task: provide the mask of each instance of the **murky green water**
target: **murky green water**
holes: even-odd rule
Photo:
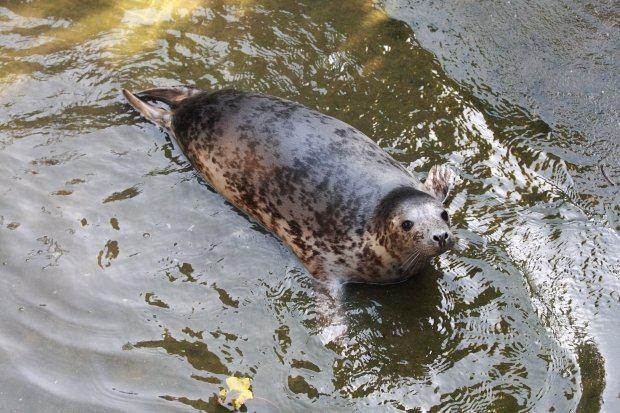
[[[604,178],[600,165],[612,181],[620,181],[616,57],[613,38],[618,24],[618,10],[606,3],[510,2],[483,7],[466,2],[389,1],[383,6],[360,0],[346,2],[112,1],[84,2],[4,1],[0,4],[0,401],[5,412],[217,411],[215,396],[229,376],[250,377],[255,398],[246,403],[249,411],[416,411],[613,411],[619,409],[620,284],[619,191]],[[349,329],[347,345],[321,342],[311,279],[288,250],[209,189],[165,135],[141,119],[121,100],[120,87],[138,89],[182,83],[208,88],[231,87],[259,91],[293,99],[347,121],[377,140],[389,153],[422,175],[434,163],[449,162],[462,176],[448,207],[464,247],[434,260],[430,269],[408,283],[387,287],[348,286],[342,306]]]

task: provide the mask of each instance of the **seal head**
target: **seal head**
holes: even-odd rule
[[[391,270],[394,278],[388,277],[387,281],[397,281],[410,276],[421,269],[427,260],[446,251],[454,245],[454,237],[450,228],[448,213],[438,199],[425,192],[409,187],[401,187],[393,190],[385,197],[381,201],[375,210],[372,228],[370,232],[376,243],[384,249],[381,259]]]

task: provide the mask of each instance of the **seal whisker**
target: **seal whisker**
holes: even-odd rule
[[[400,266],[399,268],[402,269],[406,268],[408,264],[414,257],[419,252],[415,251],[407,257]]]
[[[417,254],[415,257],[408,266],[406,270],[406,273],[410,272],[413,268],[417,267],[417,265],[419,262],[420,254]]]
[[[405,273],[409,272],[417,263],[420,256],[420,251],[416,251],[402,264],[401,268]]]

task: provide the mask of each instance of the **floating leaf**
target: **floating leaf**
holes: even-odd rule
[[[236,411],[244,405],[246,401],[253,398],[253,394],[250,390],[251,382],[251,378],[242,378],[231,376],[226,379],[226,384],[229,390],[221,389],[218,396],[221,404],[231,404]]]

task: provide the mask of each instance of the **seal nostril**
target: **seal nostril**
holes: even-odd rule
[[[450,236],[447,232],[443,232],[445,233],[436,234],[432,236],[432,239],[438,243],[440,247],[444,247],[447,243],[448,240]]]

